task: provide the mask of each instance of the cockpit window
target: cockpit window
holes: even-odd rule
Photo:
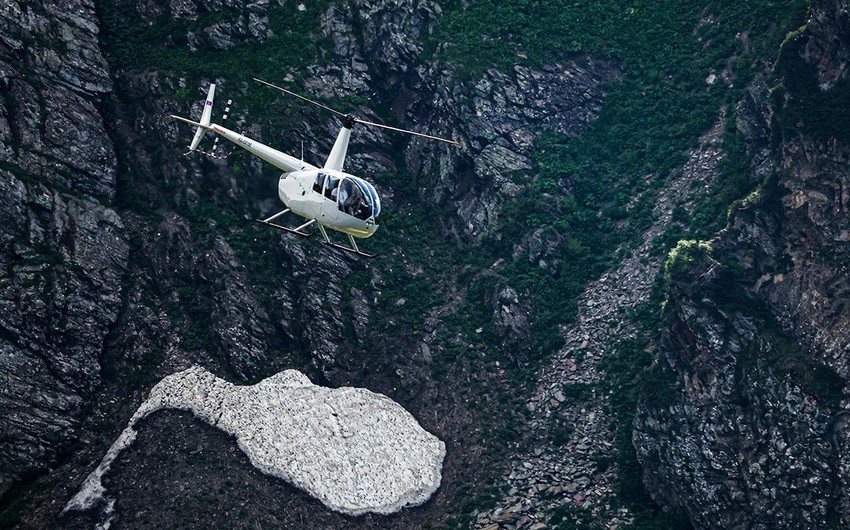
[[[370,197],[355,180],[349,177],[342,180],[339,187],[338,206],[340,210],[359,219],[365,220],[373,216],[373,202]]]
[[[318,193],[322,193],[323,188],[326,175],[322,172],[318,172],[314,181],[313,187],[313,191]]]
[[[326,180],[325,197],[337,202],[338,190],[340,183],[340,179],[329,176]]]
[[[353,177],[349,177],[357,183],[366,196],[368,201],[372,208],[372,213],[376,224],[381,211],[381,202],[376,190],[370,183],[361,179],[351,176]]]

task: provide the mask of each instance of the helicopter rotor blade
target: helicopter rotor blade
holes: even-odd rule
[[[344,118],[350,117],[357,123],[386,129],[409,134],[434,140],[440,141],[454,145],[460,145],[459,142],[435,136],[409,130],[394,127],[364,120],[354,117],[336,110],[323,104],[293,92],[281,87],[254,77],[253,80],[270,87],[303,100],[333,113]]]
[[[253,78],[255,81],[273,88],[308,102],[345,118],[346,114],[320,103],[288,90],[268,82],[261,80],[257,78]]]
[[[443,138],[418,132],[394,127],[378,123],[366,121],[358,118],[354,118],[354,121],[362,124],[382,128],[426,138],[440,141],[454,145],[460,145],[460,143],[456,141]]]
[[[413,131],[409,131],[406,129],[401,129],[380,123],[376,123],[372,121],[361,120],[360,118],[354,118],[355,121],[364,125],[370,125],[374,127],[379,127],[383,129],[388,129],[392,131],[401,132],[418,136],[432,140],[439,140],[439,141],[454,145],[460,145],[460,142],[458,142],[437,136],[430,136],[432,135]]]

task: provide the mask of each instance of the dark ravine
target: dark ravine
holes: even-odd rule
[[[724,110],[659,196],[652,224],[578,300],[578,318],[561,327],[566,345],[535,359],[530,336],[539,296],[506,272],[505,261],[525,260],[554,275],[570,241],[550,228],[530,231],[504,257],[484,264],[483,247],[500,236],[511,208],[535,189],[539,137],[579,138],[599,115],[627,65],[581,53],[546,62],[488,69],[471,81],[426,44],[445,12],[438,1],[366,1],[303,3],[313,25],[298,56],[273,70],[278,79],[371,118],[458,139],[462,150],[358,128],[346,170],[375,177],[389,213],[373,247],[383,258],[366,264],[254,226],[250,221],[276,208],[275,173],[239,154],[225,162],[182,155],[189,132],[167,115],[194,115],[209,81],[235,102],[229,124],[286,151],[323,158],[339,126],[334,119],[264,92],[225,63],[199,76],[179,74],[181,57],[259,49],[287,31],[279,13],[296,18],[300,3],[273,1],[12,0],[0,8],[0,409],[0,526],[90,528],[103,520],[101,512],[59,514],[157,380],[196,363],[235,383],[252,383],[287,368],[298,368],[322,386],[364,386],[398,401],[448,446],[442,486],[428,504],[389,516],[349,517],[323,510],[315,499],[253,469],[229,437],[179,412],[161,412],[140,423],[138,440],[105,478],[116,500],[113,527],[418,527],[543,528],[579,508],[598,527],[628,527],[635,515],[617,498],[616,446],[610,399],[602,394],[606,357],[637,334],[628,314],[648,302],[655,275],[664,268],[656,242],[714,186],[726,153],[722,138],[728,112],[747,142],[751,182],[765,182],[735,209],[726,228],[705,246],[680,246],[678,258],[668,257],[664,327],[645,349],[657,358],[636,414],[633,441],[647,490],[662,509],[685,516],[695,528],[839,528],[850,524],[850,445],[844,384],[850,373],[850,285],[848,281],[850,132],[826,118],[848,90],[849,5],[841,0],[815,0],[807,28],[785,41],[773,72],[761,73],[739,106]],[[151,58],[178,66],[164,68],[127,66]],[[118,27],[124,18],[140,21],[128,35]]]

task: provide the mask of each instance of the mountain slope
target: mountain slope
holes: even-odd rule
[[[665,386],[665,393],[642,402],[636,423],[635,442],[650,491],[670,506],[687,511],[698,528],[744,526],[752,528],[801,527],[839,528],[848,525],[846,396],[848,338],[847,277],[848,226],[847,136],[840,131],[842,108],[830,106],[846,92],[845,57],[850,38],[846,8],[841,2],[815,2],[807,25],[786,38],[776,65],[777,83],[772,89],[771,150],[766,181],[733,211],[727,228],[708,243],[685,247],[666,264],[671,285],[657,377]]]
[[[651,433],[660,404],[688,397],[674,384],[657,404],[646,391],[673,378],[646,369],[657,351],[660,365],[688,372],[671,360],[682,328],[671,325],[661,345],[656,343],[661,286],[653,281],[668,250],[684,237],[709,237],[725,222],[725,209],[779,166],[790,189],[824,148],[806,141],[808,135],[840,136],[803,119],[825,104],[812,91],[798,64],[790,62],[803,39],[783,46],[784,91],[771,91],[777,113],[769,126],[768,91],[761,88],[785,31],[802,23],[803,2],[716,2],[684,6],[639,2],[401,2],[249,2],[81,1],[65,11],[49,2],[16,2],[0,14],[2,166],[3,211],[2,370],[12,384],[0,395],[3,522],[24,527],[91,525],[101,513],[59,515],[59,510],[119,433],[150,387],[162,377],[195,363],[235,383],[252,383],[286,368],[298,368],[319,384],[364,386],[394,398],[448,445],[443,485],[427,505],[388,517],[330,515],[304,494],[246,467],[230,439],[177,413],[162,413],[140,423],[140,439],[107,476],[118,527],[203,524],[212,526],[301,525],[336,527],[652,525],[674,525],[641,485],[643,462],[649,491],[661,505],[683,510],[696,527],[711,520],[688,487],[694,476],[668,472],[669,463],[654,455],[660,436],[686,437],[674,423]],[[254,75],[304,91],[346,112],[461,140],[461,149],[357,128],[346,169],[374,180],[385,201],[383,227],[365,246],[383,257],[364,263],[250,223],[276,210],[275,172],[239,152],[224,160],[182,156],[190,132],[167,115],[197,115],[208,82],[219,85],[217,105],[234,100],[226,126],[320,163],[339,127],[335,119],[250,82]],[[746,245],[714,244],[744,265],[751,281],[788,266],[776,242],[761,254],[750,248],[769,240],[764,234]],[[824,69],[818,82],[841,82],[843,48],[824,38],[804,47],[806,60]],[[760,281],[758,293],[782,308],[803,280]],[[668,324],[694,290],[677,275],[666,310]],[[800,325],[828,344],[830,321],[813,311]],[[836,195],[819,184],[793,195],[807,206]],[[801,344],[806,341],[782,320],[762,335]],[[840,254],[812,281],[826,292],[844,292],[831,286]],[[810,27],[843,26],[824,3]],[[753,237],[749,206],[734,217],[742,238]],[[731,522],[746,519],[747,502],[712,506],[729,510]],[[819,365],[792,363],[782,374],[821,374]],[[761,233],[777,237],[777,224],[767,219]],[[844,233],[839,216],[828,236]],[[798,236],[825,225],[819,217]]]

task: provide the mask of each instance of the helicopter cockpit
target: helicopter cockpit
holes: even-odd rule
[[[340,178],[330,174],[319,172],[314,182],[313,188],[317,193],[321,193],[327,198],[335,201],[340,211],[362,220],[373,218],[376,225],[381,209],[380,199],[374,187],[369,183],[359,178],[350,175]]]

